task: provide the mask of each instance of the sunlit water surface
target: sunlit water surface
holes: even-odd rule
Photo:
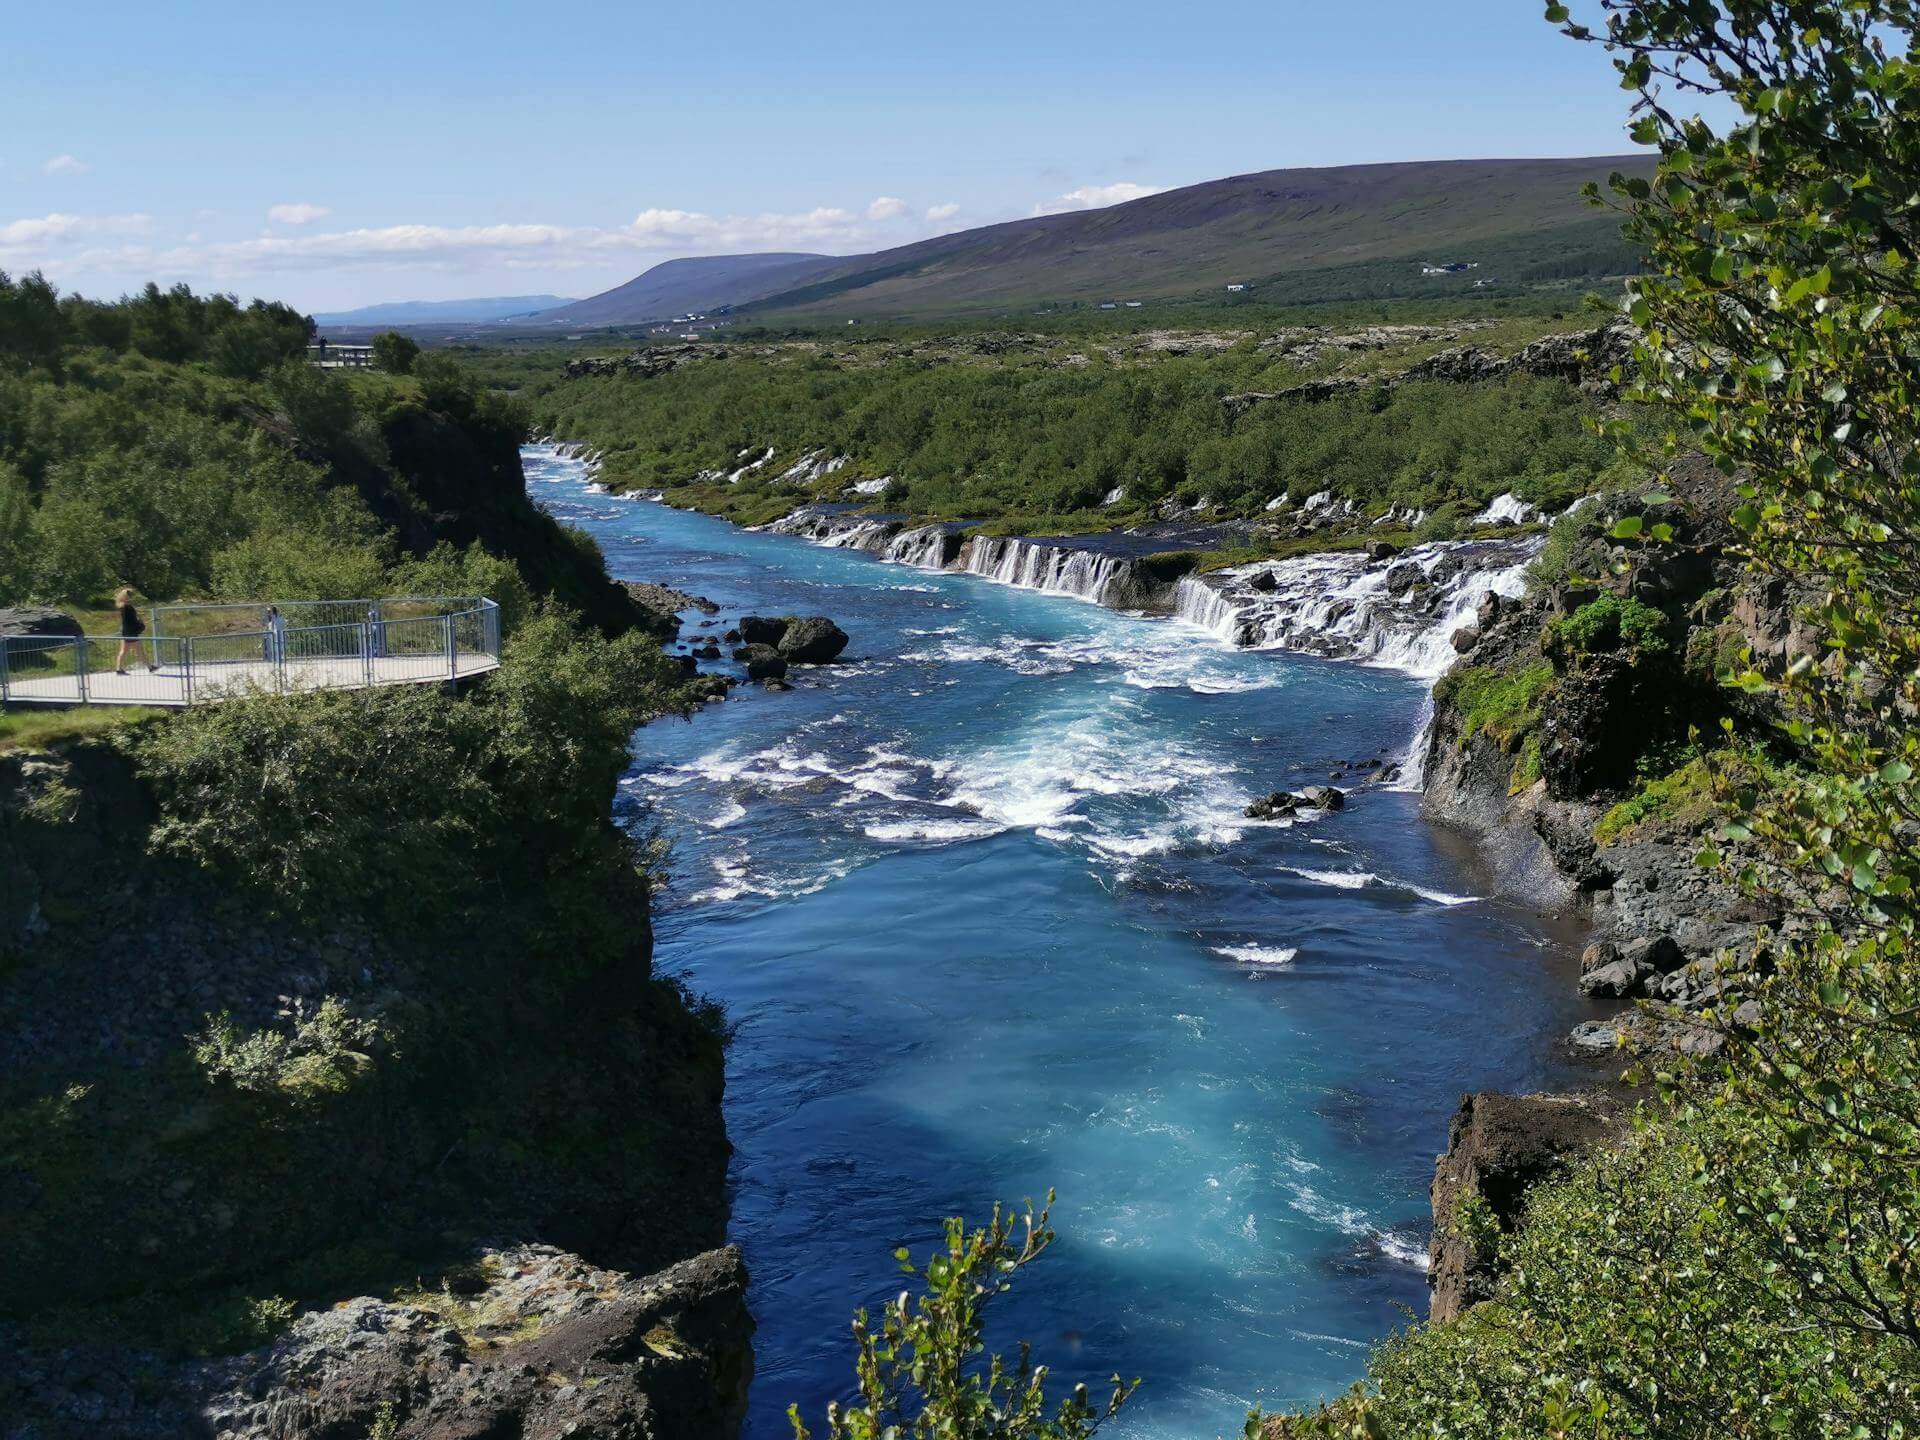
[[[1116,1433],[1137,1438],[1236,1435],[1245,1409],[1327,1398],[1358,1377],[1368,1345],[1425,1307],[1426,1190],[1449,1116],[1463,1090],[1536,1086],[1553,1079],[1553,1040],[1574,1018],[1561,929],[1482,894],[1470,855],[1418,819],[1416,794],[1358,785],[1345,812],[1293,826],[1247,822],[1239,812],[1253,794],[1323,780],[1344,762],[1405,752],[1425,689],[1393,671],[1226,647],[1196,629],[967,578],[919,571],[592,490],[579,463],[529,447],[530,493],[554,514],[597,538],[615,576],[671,583],[738,613],[829,614],[854,637],[842,665],[798,672],[791,694],[741,687],[730,702],[639,733],[621,812],[672,841],[671,885],[660,901],[657,965],[723,1002],[738,1031],[729,1059],[726,1116],[734,1146],[732,1231],[752,1269],[757,1361],[750,1437],[786,1436],[789,1401],[815,1415],[852,1380],[849,1314],[899,1291],[893,1248],[924,1254],[944,1218],[1057,1189],[1058,1246],[1005,1302],[1004,1334],[1029,1336],[1062,1383],[1120,1372],[1146,1381]]]

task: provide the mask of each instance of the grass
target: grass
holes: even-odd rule
[[[95,736],[158,719],[167,712],[154,708],[129,706],[20,710],[0,713],[0,753],[16,750],[46,750],[60,744]]]
[[[1542,660],[1517,671],[1506,671],[1487,666],[1459,666],[1442,677],[1434,692],[1437,706],[1453,705],[1460,717],[1459,745],[1463,748],[1475,737],[1484,734],[1515,758],[1508,793],[1519,793],[1539,777],[1539,747],[1537,731],[1546,697],[1551,693],[1554,677],[1551,663]]]

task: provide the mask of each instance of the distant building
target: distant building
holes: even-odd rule
[[[1478,262],[1450,262],[1439,265],[1423,265],[1421,273],[1425,276],[1434,276],[1461,273],[1474,268],[1478,268]]]
[[[370,368],[373,364],[372,345],[353,345],[334,342],[322,337],[307,345],[307,357],[310,363],[321,368]]]
[[[1141,308],[1143,302],[1137,301],[1125,302],[1127,308]]]
[[[1227,292],[1232,293],[1244,292],[1249,287],[1243,283],[1231,283],[1225,286]]]
[[[1104,311],[1116,310],[1117,306],[1114,302],[1102,302],[1098,308]]]

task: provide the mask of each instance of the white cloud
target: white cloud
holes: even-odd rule
[[[1142,185],[1128,180],[1105,185],[1080,187],[1034,207],[1033,215],[1044,215],[1106,207],[1160,193],[1165,187]]]
[[[151,217],[140,213],[90,216],[54,212],[40,218],[25,218],[0,224],[0,254],[13,255],[43,252],[104,238],[143,235],[151,229]]]
[[[63,153],[49,158],[44,165],[45,174],[52,175],[72,174],[76,175],[86,173],[90,167],[72,154]]]
[[[925,213],[926,220],[933,222],[939,222],[951,219],[960,213],[961,206],[953,201],[930,206]]]
[[[322,218],[331,213],[328,207],[305,202],[294,202],[272,205],[267,212],[269,219],[277,223],[292,225],[305,225]]]
[[[873,200],[867,210],[868,220],[882,222],[896,219],[906,214],[909,208],[905,201],[896,197],[882,196]]]

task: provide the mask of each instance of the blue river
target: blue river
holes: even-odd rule
[[[734,1025],[725,1110],[734,1147],[732,1234],[748,1257],[757,1325],[752,1440],[786,1436],[790,1401],[816,1423],[825,1403],[852,1390],[851,1311],[898,1293],[897,1245],[924,1257],[945,1218],[1056,1190],[1057,1245],[1002,1302],[997,1331],[1031,1339],[1060,1388],[1117,1371],[1145,1382],[1113,1433],[1173,1440],[1239,1434],[1244,1412],[1333,1397],[1360,1376],[1368,1347],[1426,1307],[1427,1184],[1462,1092],[1553,1083],[1557,1040],[1578,1016],[1566,926],[1484,896],[1470,849],[1420,820],[1416,793],[1354,781],[1346,810],[1295,826],[1245,820],[1248,799],[1407,749],[1426,697],[1423,684],[1395,672],[1300,656],[1232,650],[1198,629],[962,576],[919,571],[594,490],[579,463],[529,446],[529,491],[551,514],[594,535],[616,577],[667,583],[720,604],[718,625],[682,633],[700,642],[743,613],[831,615],[853,638],[842,664],[798,671],[790,694],[742,685],[728,702],[638,733],[620,816],[671,843],[658,921],[657,966],[724,1004]]]

